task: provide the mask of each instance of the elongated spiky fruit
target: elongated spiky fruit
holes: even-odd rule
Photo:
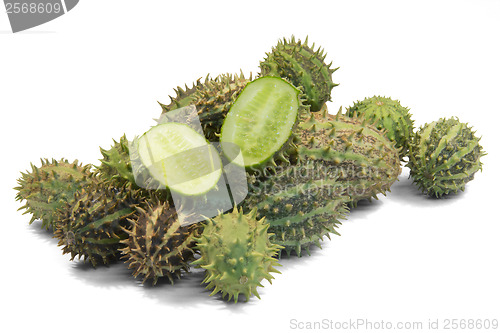
[[[183,90],[179,88],[176,90],[177,96],[171,97],[171,103],[167,105],[160,103],[162,110],[162,114],[191,104],[196,107],[201,125],[207,139],[211,142],[219,141],[218,136],[225,117],[230,108],[242,90],[252,78],[246,79],[242,72],[240,75],[224,74],[219,75],[215,79],[211,79],[207,76],[203,84],[199,80],[190,88]]]
[[[399,156],[393,142],[388,139],[384,132],[377,129],[365,119],[356,117],[352,118],[342,114],[340,109],[336,116],[329,115],[325,108],[322,112],[312,113],[301,121],[298,128],[298,136],[300,140],[297,144],[297,159],[303,163],[312,160],[321,162],[324,168],[330,169],[336,175],[337,191],[333,196],[349,196],[351,204],[355,205],[358,200],[375,198],[378,193],[384,194],[396,180],[401,171]]]
[[[473,179],[476,172],[483,169],[479,158],[485,154],[474,131],[464,123],[460,122],[458,118],[442,118],[437,121],[424,125],[417,131],[410,147],[410,156],[408,166],[414,182],[422,191],[430,196],[437,197],[464,190],[465,184]]]
[[[70,253],[72,261],[76,256],[90,262],[94,266],[102,263],[107,264],[119,257],[119,249],[124,246],[119,242],[129,236],[123,229],[131,227],[128,219],[135,213],[135,206],[140,200],[130,187],[115,188],[97,181],[93,184],[84,188],[75,194],[75,201],[64,210],[66,214],[62,220],[56,224],[55,237],[59,239],[58,245],[63,247],[63,254]]]
[[[172,284],[174,276],[180,277],[182,271],[189,272],[189,262],[194,260],[195,237],[199,236],[200,224],[193,224],[186,226],[181,226],[175,208],[168,203],[157,200],[152,200],[146,204],[144,208],[136,207],[137,213],[130,221],[133,228],[123,228],[129,237],[121,242],[125,245],[121,250],[123,257],[133,271],[134,277],[143,276],[143,283],[150,279],[155,285],[159,277],[167,277]]]
[[[90,171],[91,165],[83,165],[76,160],[70,164],[66,159],[56,160],[41,159],[42,164],[40,168],[33,165],[30,172],[22,173],[22,177],[18,179],[19,186],[15,187],[18,192],[16,196],[16,200],[26,200],[26,204],[19,209],[26,209],[25,213],[31,213],[32,217],[29,224],[38,219],[42,219],[42,227],[47,229],[53,227],[54,223],[60,219],[62,212],[60,211],[73,201],[75,193],[89,183]]]
[[[370,98],[366,98],[362,101],[357,101],[353,106],[348,108],[347,115],[352,117],[356,114],[364,117],[374,124],[380,130],[385,130],[388,138],[396,143],[396,148],[400,149],[399,155],[401,159],[407,156],[409,143],[413,134],[413,122],[408,108],[401,106],[399,101],[384,97],[379,96],[375,96]]]
[[[329,232],[339,235],[336,230],[347,212],[346,202],[348,197],[336,197],[336,176],[329,169],[324,167],[321,161],[310,160],[303,164],[292,165],[279,169],[276,173],[252,182],[249,187],[249,193],[242,205],[245,212],[257,208],[257,217],[265,217],[270,224],[269,231],[274,234],[271,238],[271,242],[283,246],[288,256],[293,251],[300,257],[305,251],[310,255],[309,248],[313,244],[321,248],[320,241],[325,236],[330,238]]]
[[[292,36],[290,40],[283,38],[278,43],[260,64],[261,76],[272,75],[282,77],[289,80],[296,86],[302,87],[307,99],[306,104],[310,105],[310,111],[319,111],[325,103],[331,99],[331,89],[339,84],[332,83],[331,75],[339,68],[331,69],[332,62],[328,65],[324,62],[326,54],[320,47],[314,52],[314,43],[310,48],[307,44],[307,37],[304,43]]]
[[[267,230],[269,226],[264,218],[260,220],[256,219],[256,209],[247,214],[243,214],[242,210],[238,211],[236,207],[232,212],[221,215],[207,221],[197,246],[200,251],[201,257],[193,263],[206,270],[206,276],[203,282],[208,284],[206,289],[213,289],[212,296],[220,291],[223,297],[234,298],[234,302],[238,302],[238,295],[243,294],[248,302],[252,293],[260,299],[257,288],[262,286],[261,281],[266,278],[270,283],[274,277],[269,273],[273,272],[280,273],[274,266],[279,265],[274,257],[281,247],[271,243]]]

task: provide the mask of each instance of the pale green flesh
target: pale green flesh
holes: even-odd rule
[[[238,146],[241,150],[245,167],[258,165],[270,158],[278,151],[289,138],[293,126],[296,120],[300,101],[298,95],[299,91],[287,82],[279,78],[271,77],[262,77],[248,84],[242,92],[229,111],[222,127],[221,136],[222,147],[226,155],[230,155],[225,147],[224,142],[232,143]]]
[[[205,193],[215,187],[221,175],[221,161],[214,147],[208,144],[204,137],[185,124],[175,123],[165,123],[153,127],[138,140],[138,151],[141,161],[148,169],[152,176],[162,184],[174,191],[187,195],[197,195]]]

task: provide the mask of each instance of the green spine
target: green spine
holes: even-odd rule
[[[212,219],[207,220],[204,230],[197,244],[201,257],[192,263],[206,270],[204,283],[208,283],[206,289],[213,289],[211,296],[221,291],[223,298],[234,299],[235,304],[240,294],[245,295],[247,302],[252,294],[260,298],[256,287],[262,287],[261,280],[266,279],[270,282],[274,278],[270,273],[280,273],[274,266],[279,265],[274,257],[281,247],[270,242],[268,232],[269,224],[265,222],[265,218],[260,220],[256,219],[256,209],[245,215],[242,211],[235,208],[232,212],[219,215]]]
[[[119,249],[124,246],[119,242],[128,236],[123,228],[131,228],[128,220],[135,212],[134,207],[141,201],[136,196],[134,190],[130,186],[118,188],[101,183],[94,176],[94,183],[77,192],[73,203],[68,205],[65,210],[66,214],[62,220],[56,224],[55,237],[59,239],[58,245],[63,247],[63,254],[70,253],[72,261],[76,256],[90,262],[94,267],[101,263],[107,264],[119,257]]]
[[[309,247],[313,244],[321,248],[320,241],[325,236],[330,239],[329,232],[339,235],[336,230],[347,212],[346,202],[347,198],[334,196],[334,191],[337,184],[333,175],[328,174],[329,170],[323,169],[322,164],[315,161],[309,161],[303,164],[288,166],[281,169],[277,169],[276,173],[259,180],[254,177],[250,177],[249,193],[242,205],[245,212],[257,208],[257,217],[265,217],[270,224],[269,231],[274,234],[271,238],[271,242],[283,246],[288,256],[293,251],[300,257],[305,251],[310,255]]]
[[[121,241],[124,246],[121,250],[122,258],[126,260],[133,272],[134,277],[142,276],[144,282],[151,279],[154,286],[157,282],[158,278],[167,277],[173,285],[173,276],[180,277],[182,271],[189,272],[189,262],[194,261],[195,248],[195,237],[199,236],[199,224],[193,224],[186,226],[181,226],[175,208],[168,203],[157,200],[152,200],[143,207],[136,207],[136,215],[130,220],[132,227],[123,229],[128,235],[127,239]]]
[[[384,132],[371,125],[366,119],[358,117],[348,117],[340,112],[335,116],[328,114],[326,108],[322,112],[312,113],[305,117],[299,125],[297,133],[299,140],[297,144],[297,159],[304,164],[311,160],[320,161],[325,169],[335,172],[338,192],[334,196],[348,196],[352,205],[362,199],[370,199],[380,193],[385,195],[385,191],[390,191],[390,186],[394,183],[401,172],[399,156],[393,142],[388,139]]]
[[[199,89],[203,89],[206,84],[212,80],[208,74],[205,79],[203,84],[201,78],[194,82],[190,88],[186,83],[184,88],[179,86],[174,89],[176,95],[175,97],[169,96],[171,102],[167,105],[159,102],[159,103],[162,108],[162,113],[168,112],[173,110],[187,106],[193,103],[196,99],[196,93]]]
[[[55,223],[60,219],[62,212],[68,203],[73,201],[75,193],[88,184],[91,171],[90,172],[91,165],[83,165],[76,160],[70,164],[67,159],[55,160],[41,159],[42,164],[40,168],[31,164],[32,170],[26,173],[22,173],[22,177],[18,179],[19,186],[13,188],[17,191],[16,200],[20,201],[25,200],[26,202],[20,209],[25,209],[24,214],[31,213],[32,217],[29,224],[38,219],[42,219],[42,227],[47,229],[53,228]]]
[[[301,86],[307,98],[307,103],[310,107],[310,111],[319,111],[327,101],[331,100],[331,90],[339,84],[333,83],[331,76],[338,68],[331,69],[332,63],[328,65],[324,62],[326,54],[320,47],[314,52],[314,44],[309,48],[307,37],[304,43],[292,36],[290,40],[283,38],[278,43],[260,64],[261,76],[271,75],[278,76],[288,79],[296,86]]]
[[[101,164],[95,168],[103,182],[117,186],[121,186],[125,184],[131,184],[136,185],[132,169],[130,157],[129,143],[126,135],[123,135],[119,141],[113,140],[113,144],[110,149],[99,148],[103,156],[100,160]]]
[[[386,130],[388,138],[396,143],[396,148],[400,149],[400,160],[407,156],[409,144],[413,133],[413,121],[408,108],[401,106],[400,102],[387,97],[375,96],[370,98],[366,98],[362,101],[357,101],[353,106],[348,108],[347,115],[352,117],[356,114],[364,117],[369,120],[380,130]]]
[[[176,91],[176,97],[171,97],[171,102],[167,105],[160,103],[162,110],[162,114],[191,104],[195,106],[197,110],[200,122],[206,137],[211,142],[215,142],[219,140],[220,130],[227,113],[239,94],[243,89],[252,79],[251,74],[249,80],[241,73],[240,75],[224,74],[219,75],[214,79],[210,79],[208,75],[203,83],[199,80],[189,89],[186,85],[186,90],[179,88]]]
[[[408,165],[410,169],[410,175],[421,190],[431,196],[439,198],[450,193],[455,193],[459,190],[463,191],[466,183],[472,180],[476,172],[483,169],[479,158],[485,155],[482,147],[479,143],[480,138],[476,137],[474,131],[465,124],[460,122],[458,118],[442,118],[437,121],[422,126],[416,133],[410,147],[410,157]]]

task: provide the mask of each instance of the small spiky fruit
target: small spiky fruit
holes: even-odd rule
[[[180,277],[182,271],[189,272],[189,262],[194,260],[195,237],[199,236],[200,224],[193,224],[186,226],[181,226],[175,208],[167,202],[158,200],[151,200],[143,207],[136,207],[136,215],[129,220],[132,225],[131,229],[124,227],[124,231],[128,234],[128,238],[120,242],[125,246],[121,249],[122,257],[133,271],[134,277],[143,276],[143,283],[150,279],[155,285],[160,277],[167,277],[173,285],[173,276]]]
[[[397,179],[401,171],[399,156],[394,143],[388,139],[384,132],[379,130],[362,117],[347,117],[340,109],[336,116],[328,114],[326,108],[321,112],[311,113],[302,120],[298,127],[297,159],[303,163],[310,161],[321,161],[323,168],[329,170],[335,174],[337,186],[333,196],[349,196],[351,205],[362,199],[376,198],[377,194],[384,194]]]
[[[409,143],[413,134],[413,121],[408,108],[402,106],[399,101],[390,98],[378,96],[374,96],[370,98],[366,98],[362,101],[358,101],[351,107],[347,108],[347,115],[352,117],[356,114],[364,117],[370,121],[380,130],[385,130],[388,138],[396,143],[396,148],[400,149],[399,154],[401,160],[407,156]]]
[[[70,164],[67,159],[55,160],[41,159],[42,164],[40,168],[31,164],[32,170],[26,173],[22,173],[22,177],[18,179],[19,186],[13,188],[18,191],[15,199],[20,201],[25,200],[26,202],[20,209],[25,209],[24,214],[31,213],[32,217],[29,224],[38,219],[42,219],[42,227],[47,228],[53,228],[55,222],[59,220],[62,214],[61,210],[73,201],[75,193],[83,187],[87,185],[89,181],[91,165],[83,165],[76,160]]]
[[[249,194],[242,204],[244,212],[253,209],[257,209],[257,217],[265,217],[270,225],[269,231],[272,233],[271,242],[283,246],[283,250],[289,255],[294,251],[299,258],[305,252],[310,253],[309,248],[313,244],[321,248],[320,242],[325,236],[330,239],[329,232],[339,235],[336,230],[347,212],[346,201],[350,198],[333,196],[337,185],[336,175],[331,174],[331,170],[323,167],[322,161],[310,160],[303,164],[291,165],[280,169],[275,173],[259,179],[250,176]]]
[[[268,231],[269,224],[265,222],[265,218],[256,219],[256,209],[245,215],[242,210],[234,209],[231,213],[221,214],[214,218],[207,221],[197,246],[202,257],[192,263],[206,270],[206,276],[203,282],[208,284],[206,289],[213,289],[211,296],[221,291],[223,297],[229,300],[233,297],[236,304],[239,294],[245,295],[247,302],[252,294],[260,298],[256,287],[262,287],[261,281],[266,278],[270,283],[273,278],[271,272],[280,273],[274,266],[279,265],[274,257],[278,252],[281,246],[270,243]]]
[[[319,111],[325,103],[331,99],[331,89],[339,84],[333,83],[331,76],[338,68],[331,69],[332,64],[325,64],[326,53],[319,47],[315,52],[314,45],[309,48],[307,37],[304,43],[292,36],[290,40],[284,38],[274,47],[270,53],[266,53],[266,57],[260,64],[261,76],[271,75],[278,76],[288,79],[296,86],[301,86],[307,98],[306,104],[310,106],[311,111]]]
[[[63,247],[63,254],[71,253],[71,261],[77,256],[85,261],[89,261],[94,266],[101,264],[107,264],[117,259],[120,253],[119,249],[124,246],[119,242],[129,235],[122,229],[131,227],[128,220],[135,212],[134,206],[141,201],[135,195],[134,190],[129,187],[116,188],[112,186],[101,183],[94,177],[95,182],[77,192],[73,203],[68,205],[64,210],[66,214],[56,225],[54,236],[59,239],[58,245]]]
[[[473,179],[476,172],[483,169],[479,158],[485,155],[482,146],[478,144],[480,140],[468,125],[460,122],[458,118],[443,118],[423,126],[417,131],[410,147],[410,157],[408,165],[410,169],[410,174],[419,189],[430,196],[437,197],[464,190],[465,184]]]
[[[162,114],[168,112],[193,104],[196,108],[200,122],[206,137],[211,142],[215,142],[219,141],[218,136],[224,120],[227,113],[236,99],[247,83],[251,81],[252,77],[248,79],[242,74],[222,74],[213,79],[207,77],[203,83],[199,80],[194,84],[192,88],[187,88],[184,90],[180,88],[176,89],[176,97],[171,97],[171,102],[167,105],[160,103],[162,110]]]

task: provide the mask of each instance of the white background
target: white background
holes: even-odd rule
[[[6,13],[0,12],[0,94],[2,158],[0,184],[2,214],[0,296],[5,309],[0,312],[1,325],[15,331],[86,332],[90,330],[131,332],[158,331],[281,332],[294,331],[291,319],[302,322],[328,320],[342,322],[361,318],[374,322],[423,321],[425,329],[429,319],[438,320],[442,328],[445,319],[500,319],[500,227],[498,215],[498,156],[500,72],[500,1],[252,1],[245,4],[234,1],[86,1],[81,1],[71,12],[49,23],[18,34],[11,34]],[[208,295],[201,284],[203,271],[195,271],[173,285],[166,283],[147,288],[134,279],[123,263],[95,269],[62,255],[56,241],[36,223],[28,226],[29,217],[15,210],[22,204],[14,201],[16,180],[32,161],[39,166],[39,157],[78,159],[85,163],[99,163],[99,146],[108,147],[125,132],[129,137],[145,132],[162,111],[156,101],[167,102],[175,87],[207,75],[231,72],[257,73],[259,62],[279,38],[293,35],[313,41],[325,48],[328,61],[341,68],[332,77],[340,86],[334,88],[330,111],[375,94],[390,96],[410,108],[417,126],[445,117],[456,116],[474,126],[488,155],[483,158],[484,168],[461,194],[434,201],[420,194],[409,178],[406,167],[388,197],[355,208],[339,230],[342,235],[323,243],[323,250],[315,250],[310,257],[282,259],[282,274],[259,291],[263,299],[235,304]]]

